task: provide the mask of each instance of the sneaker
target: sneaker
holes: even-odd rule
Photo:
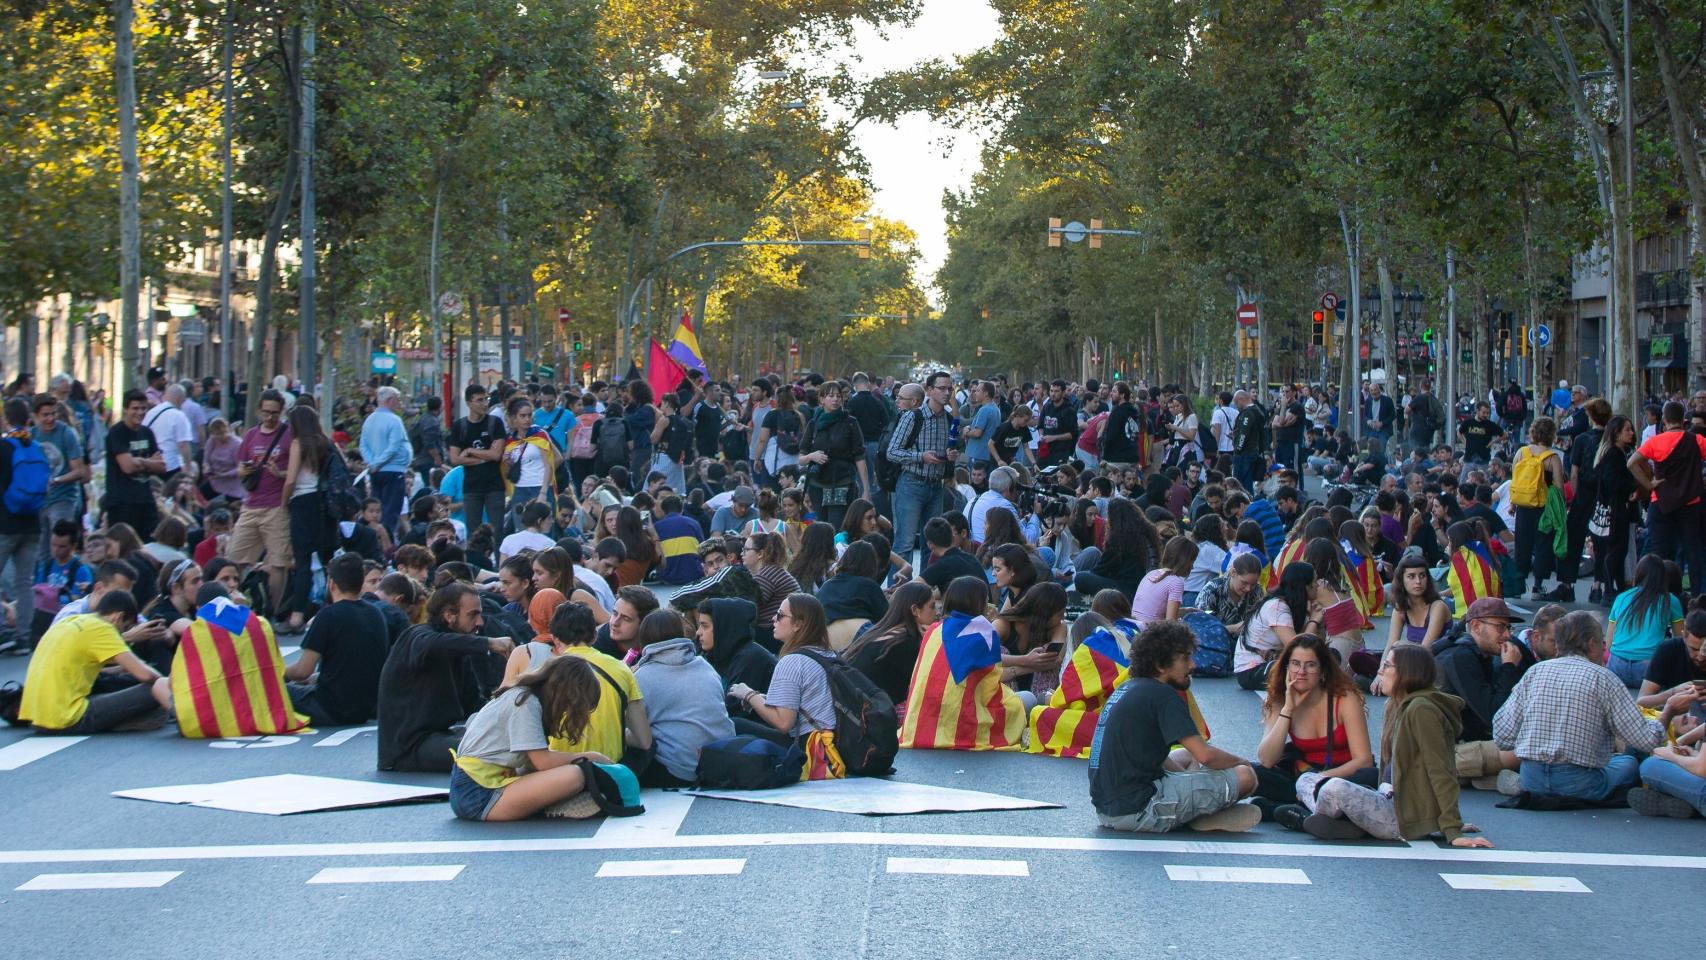
[[[1317,813],[1306,817],[1302,823],[1303,830],[1316,838],[1326,840],[1353,840],[1368,837],[1367,833],[1349,820],[1331,817]]]
[[[1602,590],[1600,586],[1595,585],[1590,591],[1586,602],[1597,605],[1602,603]]]
[[[1520,777],[1518,771],[1506,770],[1500,770],[1496,776],[1485,776],[1473,778],[1469,782],[1474,789],[1492,792],[1497,792],[1505,796],[1515,796],[1521,792]]]
[[[591,794],[584,790],[581,792],[547,807],[541,812],[544,817],[556,819],[588,819],[599,816],[601,811]]]
[[[1188,822],[1187,826],[1194,831],[1213,831],[1242,832],[1252,830],[1261,820],[1261,812],[1258,807],[1247,803],[1236,803],[1226,808],[1197,818]]]
[[[1649,788],[1637,787],[1628,791],[1627,802],[1640,815],[1650,817],[1667,817],[1679,819],[1690,819],[1697,813],[1694,807],[1685,801]]]
[[[1542,599],[1552,602],[1565,603],[1576,603],[1574,584],[1560,584],[1557,588],[1550,592],[1542,595]]]
[[[1298,804],[1287,804],[1276,808],[1273,819],[1287,829],[1300,832],[1304,830],[1304,822],[1310,814],[1306,808]]]

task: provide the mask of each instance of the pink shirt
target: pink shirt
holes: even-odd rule
[[[259,466],[266,457],[282,472],[288,466],[291,437],[289,427],[281,423],[278,430],[271,434],[263,433],[259,426],[251,427],[245,434],[237,453],[237,462]],[[282,504],[283,478],[263,469],[258,485],[245,499],[245,506],[251,508],[277,507]],[[268,458],[269,446],[273,450]]]
[[[1178,575],[1162,571],[1152,571],[1142,579],[1135,593],[1132,606],[1132,618],[1145,625],[1165,619],[1168,601],[1182,602],[1184,579]]]

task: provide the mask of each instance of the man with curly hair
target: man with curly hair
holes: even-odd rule
[[[1163,833],[1185,825],[1196,830],[1245,831],[1259,823],[1260,809],[1238,801],[1253,794],[1257,784],[1252,762],[1208,744],[1195,725],[1183,695],[1190,685],[1195,638],[1189,628],[1174,620],[1149,625],[1132,643],[1129,680],[1115,691],[1099,717],[1090,760],[1091,797],[1101,824],[1111,829]]]

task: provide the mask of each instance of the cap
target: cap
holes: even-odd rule
[[[146,375],[147,380],[152,381],[156,379],[165,379],[166,373],[163,367],[156,366],[149,369]]]
[[[740,504],[749,506],[755,504],[755,493],[752,488],[745,486],[741,486],[736,488],[732,495],[732,501]]]
[[[1508,623],[1519,623],[1526,622],[1520,617],[1516,616],[1502,598],[1494,597],[1483,597],[1475,601],[1470,605],[1464,620],[1471,621],[1479,619],[1502,620]]]

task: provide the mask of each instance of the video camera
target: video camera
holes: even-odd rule
[[[1071,512],[1071,495],[1051,482],[1058,469],[1058,465],[1043,470],[1038,474],[1039,482],[1031,485],[1016,484],[1014,488],[1018,495],[1018,506],[1021,515],[1028,515],[1037,510],[1037,504],[1041,503],[1040,517],[1045,521],[1059,517],[1068,517]]]

